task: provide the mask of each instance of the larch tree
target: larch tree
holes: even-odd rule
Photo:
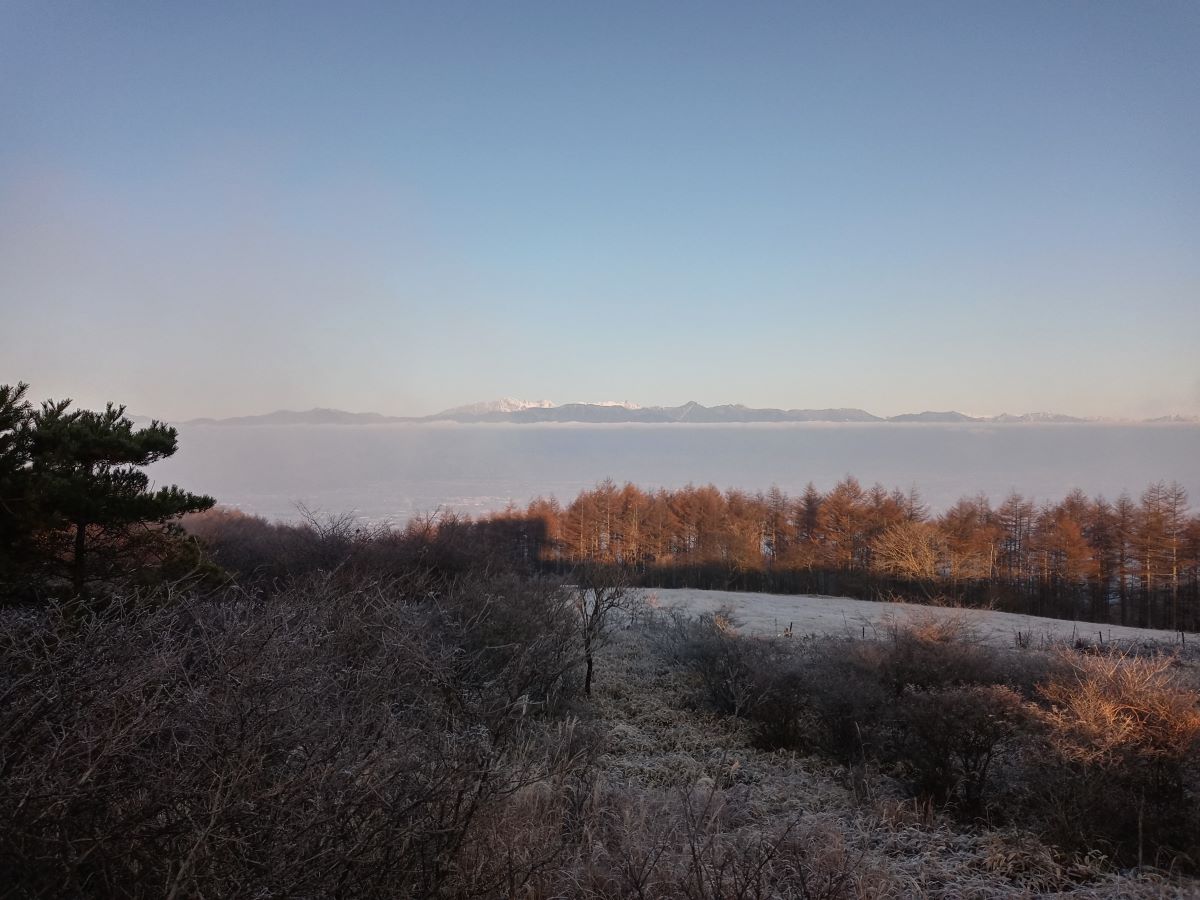
[[[1117,580],[1120,615],[1120,624],[1124,625],[1130,622],[1130,580],[1134,577],[1137,564],[1136,538],[1139,516],[1137,505],[1128,492],[1122,492],[1115,503],[1113,509],[1115,572]]]

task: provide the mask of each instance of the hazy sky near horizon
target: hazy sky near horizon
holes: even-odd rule
[[[117,399],[137,412],[171,419],[321,406],[411,415],[491,397],[804,407],[859,406],[880,414],[927,409],[1145,416],[1200,413],[1200,10],[1197,2],[779,3],[173,3],[8,1],[0,7],[0,381],[29,380],[36,398],[71,396],[87,406]]]

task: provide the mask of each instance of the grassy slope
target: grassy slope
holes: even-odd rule
[[[855,896],[892,898],[1023,897],[1057,894],[1090,898],[1200,897],[1200,885],[1192,881],[1168,882],[1156,877],[1131,878],[1111,872],[1099,858],[1081,862],[1061,859],[1032,835],[1013,829],[964,829],[903,799],[897,785],[877,772],[852,772],[823,758],[761,752],[751,746],[748,729],[738,720],[711,715],[695,708],[685,675],[659,662],[645,633],[635,626],[619,633],[599,661],[594,724],[609,736],[600,779],[604,789],[642,798],[650,811],[675,798],[696,798],[729,812],[728,828],[753,836],[774,833],[792,823],[794,835],[810,844],[817,869],[852,871]],[[657,827],[652,813],[628,828],[642,830],[641,842],[652,842]],[[665,592],[691,595],[689,605],[699,609],[701,599],[719,605],[725,596],[698,597],[705,592]],[[729,594],[750,603],[754,595]]]
[[[654,589],[646,593],[651,602],[663,607],[678,606],[692,613],[712,612],[723,607],[731,610],[742,631],[749,634],[778,634],[793,623],[795,635],[824,635],[860,637],[886,633],[892,624],[951,616],[960,620],[979,637],[998,646],[1014,646],[1018,633],[1027,637],[1030,646],[1080,639],[1090,642],[1152,642],[1158,644],[1180,644],[1180,633],[1167,631],[1072,621],[994,611],[881,602],[812,595],[787,595],[710,591],[690,589]],[[1200,635],[1186,635],[1183,639],[1200,647]]]

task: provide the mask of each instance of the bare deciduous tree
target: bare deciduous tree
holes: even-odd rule
[[[574,574],[576,608],[585,666],[584,693],[590,697],[593,682],[596,652],[603,646],[620,617],[634,611],[642,602],[641,593],[632,587],[628,569],[614,565],[584,564],[576,567]]]
[[[919,521],[904,520],[890,526],[874,539],[872,547],[876,567],[886,572],[909,578],[922,579],[933,579],[938,575],[942,552],[941,539],[935,526]]]

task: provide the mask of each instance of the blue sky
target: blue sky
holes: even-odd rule
[[[0,381],[30,380],[37,396],[73,396],[86,405],[117,399],[142,413],[178,418],[324,406],[412,415],[490,397],[863,407],[882,414],[930,408],[986,413],[1052,410],[1091,415],[1200,414],[1200,5],[1193,2],[897,3],[54,3],[8,0],[0,19]]]

